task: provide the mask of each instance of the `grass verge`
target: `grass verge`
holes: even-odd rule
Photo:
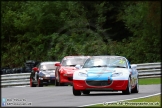
[[[89,107],[160,107],[161,105],[161,95],[155,95],[157,96],[153,96],[145,98],[131,100],[127,101],[123,101],[112,103],[96,104],[98,105],[88,106]]]
[[[157,84],[161,84],[161,78],[146,78],[144,79],[139,79],[139,85],[144,85]]]

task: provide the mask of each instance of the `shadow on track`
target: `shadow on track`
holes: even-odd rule
[[[113,96],[117,95],[115,96],[122,95],[127,95],[129,94],[124,94],[121,92],[116,92],[114,93],[110,92],[112,93],[102,92],[103,93],[99,92],[98,93],[96,92],[91,92],[91,93],[87,95],[85,94],[80,95],[83,96]],[[130,95],[137,94],[135,93],[131,93]]]

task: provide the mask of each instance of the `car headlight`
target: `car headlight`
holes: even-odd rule
[[[50,75],[48,74],[44,75],[47,77],[50,77]]]
[[[112,74],[112,77],[115,77],[123,75],[123,73],[121,72],[116,72]]]
[[[79,72],[78,75],[83,77],[87,77],[88,76],[87,73]]]
[[[43,72],[39,72],[39,76],[41,77],[45,77],[45,74]]]

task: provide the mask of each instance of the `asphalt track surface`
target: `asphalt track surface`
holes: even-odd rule
[[[158,93],[161,93],[161,85],[159,84],[155,85],[140,85],[139,88],[139,93],[133,93],[129,95],[123,95],[122,92],[91,92],[90,95],[88,95],[74,96],[72,93],[72,86],[67,86],[57,87],[53,86],[37,87],[15,87],[5,88],[1,88],[1,96],[2,98],[11,99],[19,99],[19,100],[23,99],[27,100],[23,102],[29,103],[31,102],[31,107],[62,107],[77,107],[85,105],[93,104],[98,103],[108,102],[121,100],[135,98],[146,96]],[[29,108],[30,106],[30,105],[28,106]]]

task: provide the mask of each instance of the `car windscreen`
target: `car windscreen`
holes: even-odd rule
[[[45,70],[55,70],[56,68],[57,67],[53,65],[55,64],[44,64],[40,65],[39,69],[40,67],[40,71]]]
[[[74,58],[66,58],[62,60],[61,65],[64,66],[70,66],[83,65],[87,58],[82,57],[82,58],[77,57],[79,58],[72,57]]]
[[[93,58],[89,58],[85,63],[83,67],[83,68],[87,68],[100,67],[106,67],[121,68],[127,68],[127,63],[125,58],[121,57],[91,57]]]

